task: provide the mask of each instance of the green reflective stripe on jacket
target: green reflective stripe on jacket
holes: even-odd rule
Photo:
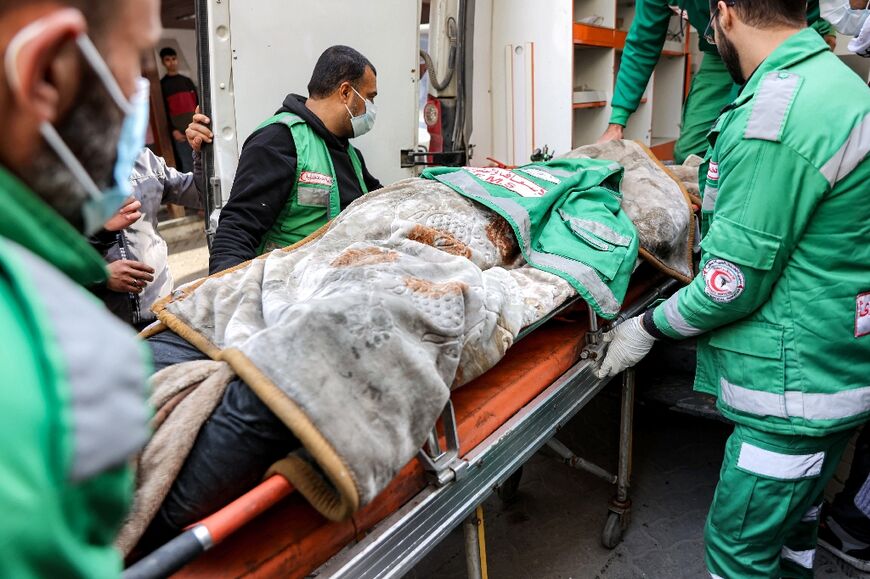
[[[434,168],[425,170],[421,177],[438,180],[463,195],[485,205],[505,218],[511,226],[526,261],[532,266],[562,277],[603,317],[612,319],[619,311],[637,255],[638,241],[634,225],[620,207],[621,201],[619,189],[623,169],[615,162],[589,159],[558,159],[547,163],[526,165],[512,171],[498,168]]]
[[[259,253],[291,245],[303,239],[337,216],[341,210],[338,181],[327,145],[300,116],[284,111],[264,121],[257,129],[276,123],[285,124],[291,131],[297,153],[297,164],[296,177],[288,201],[280,211],[274,223],[262,240]],[[348,153],[363,193],[368,193],[363,177],[361,163],[353,145],[348,145]]]
[[[763,62],[736,100],[721,116],[710,135],[713,146],[703,170],[703,207],[702,274],[653,312],[655,324],[674,339],[699,335],[696,389],[718,394],[718,407],[730,420],[764,430],[786,434],[819,435],[858,425],[870,417],[870,312],[862,311],[862,297],[870,294],[870,205],[865,201],[870,168],[870,89],[832,54],[814,31],[804,30],[791,37]]]
[[[133,331],[105,310],[105,306],[74,282],[89,279],[95,269],[86,256],[75,256],[69,251],[79,243],[63,229],[38,229],[34,224],[61,220],[44,204],[26,201],[32,194],[0,169],[0,197],[14,200],[3,209],[15,214],[26,208],[38,210],[15,228],[6,227],[0,236],[0,367],[6,387],[0,389],[0,438],[14,443],[0,445],[0,537],[0,577],[118,577],[122,560],[112,544],[132,495],[133,477],[126,463],[148,437],[145,398],[146,376],[151,372],[146,350]],[[62,271],[23,246],[54,249]]]
[[[635,15],[627,35],[616,80],[612,102],[612,112],[610,122],[614,124],[625,125],[632,114],[636,111],[654,69],[659,60],[666,37],[670,20],[674,14],[668,4],[674,4],[687,11],[689,22],[698,32],[698,47],[703,52],[717,55],[716,48],[705,41],[703,35],[710,20],[709,0],[679,0],[675,3],[668,0],[636,0],[635,5]],[[818,0],[809,0],[807,7],[807,20],[821,35],[830,34],[830,26],[820,19]]]

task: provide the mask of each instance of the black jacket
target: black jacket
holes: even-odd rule
[[[256,257],[264,235],[271,227],[290,196],[297,172],[296,147],[290,130],[284,124],[272,124],[255,131],[245,142],[240,157],[233,186],[227,204],[221,211],[219,225],[212,243],[209,267],[210,274],[219,272]],[[292,93],[286,97],[282,106],[277,112],[291,112],[303,118],[316,133],[325,140],[337,177],[342,209],[363,194],[348,155],[349,139],[339,138],[329,132],[317,116],[305,107],[306,98]],[[364,181],[369,191],[381,188],[380,182],[369,173],[360,153]]]

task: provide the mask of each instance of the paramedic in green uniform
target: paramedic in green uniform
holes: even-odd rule
[[[870,418],[870,205],[866,192],[870,174],[870,88],[838,59],[814,30],[803,28],[803,0],[739,0],[733,5],[720,0],[713,13],[713,40],[736,83],[748,79],[737,99],[722,112],[710,135],[711,148],[703,168],[703,250],[699,276],[662,304],[604,335],[610,346],[598,372],[601,377],[613,375],[640,361],[657,339],[699,338],[695,389],[717,395],[718,410],[736,425],[727,444],[719,481],[706,524],[706,562],[713,578],[811,577],[823,491],[855,429]]]
[[[368,132],[375,122],[376,70],[364,56],[352,48],[344,46],[332,46],[319,57],[308,86],[309,98],[291,93],[286,97],[281,108],[257,127],[243,147],[229,200],[221,212],[219,224],[212,244],[209,268],[211,274],[228,269],[273,249],[292,245],[324,225],[355,199],[381,185],[368,171],[361,153],[348,140]],[[205,117],[197,114],[195,121]]]
[[[152,369],[145,348],[133,331],[114,316],[83,287],[107,279],[106,264],[83,235],[99,229],[129,195],[128,184],[134,160],[145,143],[149,86],[139,77],[140,56],[151,51],[160,34],[159,0],[17,0],[0,2],[0,127],[0,301],[0,558],[0,578],[75,577],[120,577],[122,562],[113,542],[132,498],[133,476],[128,464],[149,437],[146,380]]]
[[[691,88],[683,107],[681,133],[675,145],[674,154],[676,163],[681,164],[691,153],[703,157],[707,148],[706,136],[721,109],[734,99],[736,88],[714,46],[704,40],[703,35],[710,18],[709,0],[680,0],[676,3],[687,13],[689,22],[699,33],[699,49],[704,53],[700,67],[692,79]],[[674,13],[670,7],[672,0],[637,0],[635,16],[627,37],[614,89],[610,124],[600,141],[623,138],[623,129],[638,106],[660,56],[668,31],[669,22]],[[832,27],[819,18],[818,0],[810,0],[807,6],[807,20],[823,37],[833,33]]]

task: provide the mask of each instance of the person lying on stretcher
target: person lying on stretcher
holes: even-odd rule
[[[218,509],[259,482],[268,469],[289,455],[309,460],[332,488],[350,478],[353,488],[334,491],[347,506],[331,512],[307,497],[327,517],[345,517],[372,499],[419,449],[453,388],[461,386],[495,365],[519,333],[577,292],[604,318],[617,315],[641,245],[645,256],[676,277],[688,278],[691,213],[685,191],[636,144],[617,142],[583,154],[515,169],[441,168],[377,191],[354,203],[320,235],[289,252],[280,250],[185,289],[158,305],[158,317],[171,328],[148,338],[158,371],[205,359],[226,360],[234,372],[212,413],[195,435],[192,448],[139,544],[144,552],[174,536],[179,530]],[[337,477],[310,446],[310,431],[300,427],[289,407],[301,410],[346,466],[348,477]],[[647,215],[664,213],[676,217],[665,227],[650,227]],[[618,163],[588,157],[605,154],[632,168],[629,176]]]

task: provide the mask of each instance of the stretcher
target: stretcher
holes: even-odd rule
[[[615,548],[629,523],[631,504],[629,494],[634,387],[633,372],[623,375],[618,473],[613,474],[576,456],[553,437],[558,430],[605,387],[611,379],[598,379],[593,372],[603,350],[598,317],[578,297],[524,330],[502,361],[480,378],[453,392],[442,416],[416,460],[411,461],[375,501],[344,522],[330,522],[322,517],[278,474],[125,570],[127,579],[174,575],[178,577],[401,577],[454,529],[465,522],[467,563],[470,577],[486,577],[481,505],[494,491],[505,497],[517,489],[522,465],[546,444],[569,465],[592,473],[617,486],[602,533],[602,544]],[[610,323],[611,327],[639,313],[674,290],[678,283],[643,263],[635,273],[620,315]]]

